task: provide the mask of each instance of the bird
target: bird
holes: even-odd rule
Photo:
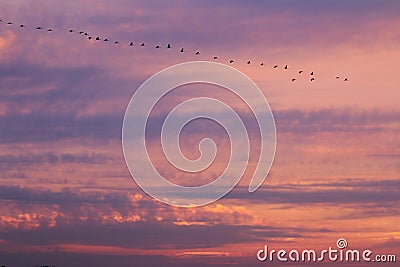
[[[309,79],[312,81],[313,81],[316,79],[314,78]]]
[[[109,41],[106,37],[103,41],[107,42],[108,41]]]
[[[83,34],[85,32],[81,31],[80,30],[79,34]]]
[[[185,52],[184,49],[185,48],[181,48],[180,52]]]
[[[336,75],[336,79],[339,79],[341,77],[337,76]]]
[[[234,60],[230,60],[229,63],[234,63]]]
[[[248,59],[247,64],[250,64],[252,62],[249,60]]]
[[[263,62],[259,65],[263,66],[265,64]]]
[[[213,57],[214,61],[215,60],[219,58],[216,56]]]
[[[285,65],[284,69],[288,69],[288,65]]]
[[[6,23],[9,25],[14,24],[11,22]]]
[[[348,78],[345,78],[344,81],[348,81]]]
[[[88,36],[88,33],[85,32],[84,35],[87,36]]]
[[[100,37],[96,37],[95,40],[99,41],[100,39]]]
[[[69,30],[70,34],[71,33],[75,31],[72,29]]]
[[[51,29],[46,30],[49,32],[50,32],[54,31]]]
[[[130,42],[129,46],[133,46],[135,44],[132,42]]]
[[[89,36],[88,39],[91,40],[92,38],[93,37]]]
[[[198,51],[194,54],[199,55],[201,53]]]
[[[119,44],[119,41],[115,41],[114,44]]]
[[[274,65],[273,69],[274,68],[277,68],[278,66],[279,65]]]
[[[161,47],[158,45],[154,48],[159,49]]]
[[[145,43],[143,43],[139,46],[145,46]]]
[[[167,47],[167,48],[171,48],[171,46],[168,42]]]
[[[297,73],[301,74],[303,71],[301,70]]]
[[[22,27],[27,27],[25,25],[21,24],[19,27],[24,28]]]
[[[41,30],[43,28],[39,26],[40,27],[35,28],[38,30]]]
[[[296,79],[294,78],[293,78],[291,79],[293,83]]]
[[[314,75],[314,72],[311,72],[310,75]]]

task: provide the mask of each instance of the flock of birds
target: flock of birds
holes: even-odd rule
[[[115,45],[120,45],[120,41],[111,41],[107,38],[102,38],[99,36],[95,37],[84,31],[77,31],[73,29],[69,29],[68,32],[71,33],[77,33],[83,36],[89,40],[107,42],[113,43]],[[53,29],[49,28],[46,29],[40,26],[36,27],[33,29],[40,30],[49,32],[53,32]],[[314,71],[309,72],[309,79],[311,82],[315,81]],[[165,49],[172,49],[172,45],[169,43],[165,45]],[[143,42],[136,45],[143,47],[148,45]],[[27,26],[23,24],[19,24],[18,28],[26,28]],[[179,52],[182,53],[186,52],[185,48],[180,48]],[[130,42],[126,44],[129,46],[135,46],[134,42]],[[303,76],[304,71],[299,69],[298,74]],[[230,59],[228,64],[233,64],[236,60]],[[161,48],[160,44],[153,47],[156,49],[160,49]],[[287,64],[283,67],[284,71],[289,69]],[[15,24],[9,21],[9,22],[5,23],[10,26]],[[249,65],[252,64],[251,59],[245,63]],[[349,79],[346,77],[341,79],[344,81],[347,82]],[[298,79],[293,77],[290,81],[294,82]],[[218,56],[214,56],[213,59],[214,61],[218,60]],[[201,51],[195,51],[194,54],[199,55]],[[273,69],[277,69],[279,66],[274,64]],[[262,68],[265,64],[261,61],[260,65]],[[337,81],[342,78],[340,76],[336,76]],[[0,24],[2,21],[0,18]]]

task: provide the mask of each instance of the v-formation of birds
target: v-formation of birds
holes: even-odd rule
[[[118,41],[111,41],[107,38],[102,38],[99,36],[94,37],[90,35],[87,32],[83,31],[76,31],[73,29],[69,29],[68,32],[71,33],[77,33],[85,37],[89,40],[108,42],[111,42],[116,45],[118,45],[121,43]],[[34,28],[37,30],[44,30],[48,32],[53,32],[53,29],[49,28],[47,30],[40,26]],[[315,81],[315,78],[314,71],[313,71],[309,73],[310,78],[309,78],[311,82]],[[169,43],[164,46],[167,49],[172,49],[172,45]],[[179,52],[182,53],[186,52],[185,48],[180,48]],[[231,64],[235,63],[235,60],[231,59],[228,61],[230,65]],[[126,45],[130,46],[134,46],[136,44],[133,42],[131,42]],[[156,45],[154,49],[158,49],[162,48],[162,46],[160,45]],[[143,42],[144,43],[142,43],[136,45],[143,47],[147,45]],[[20,24],[19,27],[22,28],[26,28],[27,26],[23,24]],[[289,68],[287,64],[283,67],[284,70],[288,70]],[[301,75],[304,71],[299,69],[298,74]],[[195,51],[197,52],[194,52],[195,55],[200,55],[200,51]],[[212,60],[218,60],[218,56],[214,56]],[[253,63],[249,60],[245,63],[249,65]],[[274,64],[273,69],[277,69],[279,66]],[[290,81],[295,82],[297,79],[293,77]],[[264,66],[264,62],[262,62],[258,64],[262,67]],[[5,24],[9,25],[13,25],[12,21]],[[339,76],[336,76],[337,81],[338,80],[342,78]],[[349,79],[347,78],[343,78],[343,81],[348,81]],[[2,22],[1,18],[0,22]]]

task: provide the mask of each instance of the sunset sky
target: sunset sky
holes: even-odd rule
[[[325,249],[336,246],[336,239],[345,238],[352,249],[370,249],[376,254],[395,254],[400,262],[400,124],[400,2],[395,0],[313,1],[136,1],[129,0],[34,1],[8,0],[0,3],[0,265],[21,267],[35,265],[120,267],[153,266],[175,267],[186,266],[296,266],[300,264],[259,262],[255,254],[267,244],[272,249]],[[255,82],[268,100],[276,123],[277,145],[274,163],[267,178],[259,190],[251,194],[246,191],[260,151],[253,150],[245,175],[236,188],[219,201],[198,208],[178,208],[161,203],[144,193],[131,177],[123,156],[121,134],[125,111],[134,92],[150,76],[175,64],[198,60],[212,62],[215,55],[218,62],[237,68]],[[148,146],[155,164],[170,181],[182,185],[201,185],[212,181],[227,164],[229,141],[222,130],[209,122],[199,122],[184,130],[180,139],[184,154],[193,159],[199,156],[198,143],[204,137],[213,138],[218,146],[218,155],[213,167],[194,177],[178,171],[165,162],[160,145],[157,122],[175,105],[190,97],[211,96],[223,100],[248,119],[249,128],[254,128],[243,103],[216,86],[206,85],[189,85],[176,89],[161,102],[150,127]],[[332,264],[327,266],[396,266],[396,264]],[[249,135],[257,148],[257,131]],[[78,31],[88,32],[94,39],[90,40]],[[110,42],[93,40],[98,36]],[[312,71],[316,80],[310,81]]]

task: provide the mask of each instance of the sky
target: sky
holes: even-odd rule
[[[13,266],[53,265],[58,266],[175,266],[297,266],[290,263],[266,263],[257,261],[256,253],[266,245],[274,249],[326,249],[344,237],[352,249],[371,249],[376,254],[395,254],[400,261],[400,163],[400,90],[397,72],[400,68],[400,3],[396,1],[311,1],[97,1],[93,0],[71,1],[15,1],[0,1],[0,265]],[[247,188],[257,160],[259,142],[253,119],[244,103],[217,86],[196,84],[178,87],[160,102],[148,130],[148,150],[159,171],[175,184],[193,186],[211,182],[225,169],[230,153],[229,139],[221,127],[208,121],[200,121],[183,129],[180,144],[185,154],[193,160],[200,156],[197,146],[202,137],[212,138],[218,146],[217,159],[210,168],[194,176],[183,173],[166,163],[160,147],[159,124],[173,106],[193,97],[208,96],[224,100],[245,119],[253,146],[246,172],[237,186],[219,201],[197,208],[180,208],[161,203],[143,192],[132,178],[124,160],[121,137],[124,114],[132,95],[146,79],[167,67],[194,60],[215,61],[236,68],[254,81],[269,102],[276,124],[277,145],[274,162],[267,178],[256,193],[249,194]],[[396,266],[389,263],[351,263],[344,266]],[[78,31],[88,32],[94,39],[90,40]],[[94,41],[97,36],[110,42]],[[343,266],[338,261],[331,266]],[[300,266],[318,266],[304,263]]]

